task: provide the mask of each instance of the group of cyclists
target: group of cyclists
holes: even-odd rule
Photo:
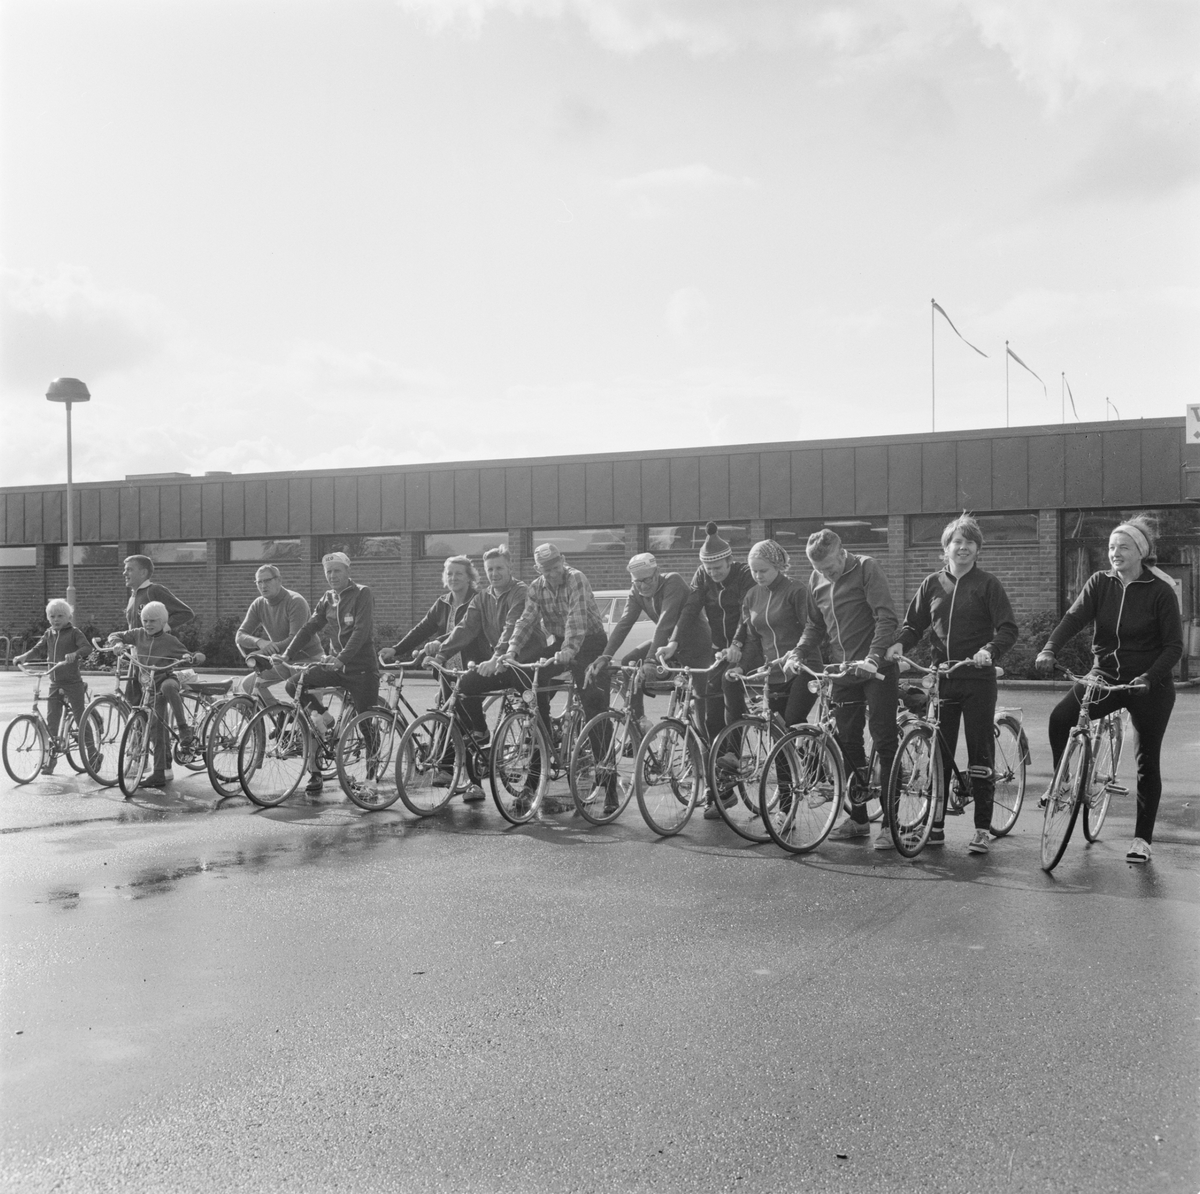
[[[661,569],[653,553],[637,553],[628,563],[631,587],[622,617],[608,634],[588,580],[550,541],[535,546],[533,580],[520,580],[504,545],[483,552],[483,580],[469,556],[452,556],[443,563],[442,592],[422,619],[394,644],[375,653],[372,590],[353,580],[351,559],[337,551],[322,558],[328,588],[311,610],[303,595],[287,589],[277,566],[264,564],[255,575],[258,592],[236,634],[236,644],[253,668],[242,687],[269,705],[280,682],[316,716],[330,719],[318,690],[338,689],[360,712],[378,704],[381,662],[431,660],[443,668],[470,669],[460,680],[455,714],[462,732],[484,749],[489,738],[483,704],[487,693],[533,687],[529,664],[542,659],[536,702],[543,726],[549,723],[549,696],[540,686],[552,675],[567,673],[588,719],[609,708],[612,666],[637,666],[648,680],[664,666],[692,668],[701,709],[696,731],[708,742],[745,714],[747,674],[765,672],[768,709],[790,727],[805,721],[815,701],[807,670],[834,669],[835,734],[849,772],[863,783],[867,767],[864,730],[868,725],[883,776],[889,774],[896,756],[900,664],[926,638],[934,666],[943,668],[938,724],[942,755],[953,756],[962,726],[975,816],[968,852],[987,854],[991,837],[997,668],[1019,633],[1001,580],[978,565],[985,539],[976,520],[967,512],[947,523],[941,538],[945,565],[923,580],[900,618],[883,567],[870,556],[851,552],[828,527],[809,536],[805,550],[806,577],[792,576],[790,555],[772,538],[753,544],[743,564],[710,521],[692,579]],[[1125,707],[1137,733],[1137,820],[1127,860],[1148,863],[1161,790],[1160,751],[1175,696],[1171,672],[1183,649],[1181,615],[1170,579],[1154,567],[1154,527],[1148,517],[1135,516],[1114,527],[1109,539],[1109,569],[1091,576],[1036,658],[1040,674],[1052,673],[1056,654],[1077,631],[1093,625],[1094,671],[1120,687],[1092,704],[1094,717]],[[109,637],[132,647],[140,659],[181,659],[187,651],[172,632],[194,616],[186,604],[153,579],[153,561],[137,554],[124,561],[127,629]],[[51,629],[21,660],[38,657],[69,666],[53,675],[47,719],[54,734],[64,705],[83,702],[77,663],[90,651],[65,601],[53,601],[47,611]],[[1084,685],[1075,684],[1050,715],[1049,735],[1056,768],[1079,712]],[[830,836],[836,840],[870,839],[876,850],[893,849],[886,813],[873,839],[865,805],[857,803]],[[161,721],[178,703],[178,682],[167,672],[154,680],[154,706]],[[170,777],[165,735],[160,734],[147,787],[163,787]],[[634,622],[644,614],[655,624],[650,642],[620,653]],[[943,845],[946,790],[942,790],[927,845]],[[717,803],[737,799],[719,784],[707,793],[706,819],[721,817]],[[647,730],[640,686],[634,686],[632,713],[642,734]],[[461,796],[469,804],[485,797],[474,773]],[[717,758],[716,770],[738,767],[737,754]],[[323,777],[314,770],[307,791],[320,791]],[[305,665],[299,686],[294,665]]]

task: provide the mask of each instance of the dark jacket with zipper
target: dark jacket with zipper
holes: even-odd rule
[[[898,640],[907,653],[920,642],[926,631],[930,631],[933,663],[937,664],[971,659],[981,648],[986,648],[995,664],[1015,644],[1019,633],[1003,584],[993,575],[975,566],[956,579],[948,567],[925,577],[908,607]],[[993,667],[961,669],[954,674],[956,678],[969,679],[995,676]]]
[[[839,664],[869,658],[878,666],[882,666],[884,653],[898,637],[898,622],[887,580],[880,566],[873,558],[847,553],[846,567],[836,581],[831,582],[814,570],[810,579],[807,612],[807,624],[800,642],[800,655],[828,643],[827,662]]]
[[[722,650],[733,641],[741,618],[744,597],[756,585],[746,563],[733,562],[724,581],[714,581],[702,565],[696,572],[691,582],[693,594],[688,600],[685,613],[695,606],[702,609],[707,618],[713,645],[718,650]]]
[[[738,665],[744,673],[780,661],[797,646],[805,626],[808,592],[804,583],[779,573],[770,585],[754,585],[743,599],[742,617],[734,639],[744,650]],[[816,651],[798,653],[815,670],[821,666]]]
[[[59,667],[50,674],[51,682],[58,685],[78,682],[82,679],[79,669],[80,661],[89,658],[94,652],[94,647],[81,630],[69,623],[60,630],[48,629],[30,653],[44,651],[48,664],[61,663],[67,654],[76,653],[78,658],[70,663]]]
[[[465,601],[453,610],[451,593],[444,593],[435,600],[425,617],[392,647],[398,658],[409,656],[419,647],[434,638],[442,639],[451,634],[464,622],[472,605],[472,600]],[[492,651],[480,623],[476,628],[476,633],[464,644],[456,646],[453,652],[442,649],[440,655],[444,658],[454,653],[460,654],[463,665],[473,662],[478,663],[491,657]]]
[[[349,582],[341,592],[330,589],[320,598],[309,620],[301,627],[284,653],[285,660],[294,661],[302,649],[314,636],[327,630],[336,657],[342,662],[347,672],[378,673],[378,665],[373,644],[373,596],[368,587]]]
[[[1093,573],[1046,643],[1044,650],[1055,653],[1077,632],[1094,621],[1092,648],[1097,669],[1116,683],[1126,683],[1143,676],[1151,684],[1171,683],[1171,671],[1183,652],[1182,624],[1178,602],[1173,587],[1144,566],[1139,577],[1126,586],[1113,571]]]

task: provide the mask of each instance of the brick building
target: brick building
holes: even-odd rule
[[[136,476],[75,486],[76,585],[81,618],[103,628],[121,624],[125,597],[119,560],[139,550],[156,559],[156,577],[189,602],[204,622],[241,615],[254,595],[253,574],[263,559],[278,563],[288,586],[314,598],[324,587],[319,558],[328,550],[345,550],[355,561],[354,576],[374,588],[379,626],[402,631],[420,616],[440,590],[441,560],[458,551],[478,557],[484,546],[506,539],[522,574],[530,576],[533,544],[552,537],[598,589],[627,587],[626,559],[637,551],[652,549],[665,567],[691,573],[706,519],[716,519],[742,558],[750,543],[771,534],[798,556],[810,531],[832,525],[850,547],[883,562],[898,599],[908,600],[920,578],[939,564],[939,530],[952,514],[967,507],[981,517],[988,540],[981,564],[1001,577],[1019,615],[1061,611],[1089,572],[1105,564],[1107,533],[1124,512],[1156,510],[1162,530],[1159,561],[1181,582],[1189,656],[1200,656],[1200,446],[1185,446],[1182,418],[644,452],[291,473]],[[20,635],[41,617],[45,601],[66,591],[65,486],[0,488],[0,632]]]

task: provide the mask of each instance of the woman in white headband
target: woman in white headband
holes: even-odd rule
[[[1137,735],[1137,810],[1134,840],[1126,856],[1129,862],[1144,863],[1150,861],[1153,830],[1161,795],[1160,750],[1176,697],[1171,670],[1182,655],[1183,643],[1179,603],[1169,577],[1154,567],[1154,528],[1145,516],[1134,516],[1119,524],[1110,534],[1108,549],[1111,570],[1093,573],[1035,661],[1040,672],[1048,673],[1053,669],[1056,653],[1074,634],[1093,623],[1094,669],[1116,684],[1135,684],[1135,689],[1112,693],[1093,703],[1089,711],[1095,719],[1117,708],[1127,708]],[[1055,770],[1078,718],[1083,687],[1077,684],[1050,714],[1049,733]]]

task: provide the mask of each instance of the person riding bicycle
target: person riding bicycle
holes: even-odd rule
[[[490,648],[490,655],[481,662],[476,671],[461,680],[459,710],[464,728],[480,743],[486,742],[488,735],[483,710],[483,697],[486,693],[508,689],[525,690],[530,683],[527,677],[501,664],[514,627],[525,606],[529,586],[515,576],[508,547],[498,546],[486,550],[482,556],[487,583],[472,599],[461,622],[442,643],[437,660],[441,664],[445,657],[476,639],[481,633]],[[519,656],[519,662],[528,663],[544,657],[547,641],[539,625],[534,627]],[[544,722],[549,722],[550,693],[543,693],[537,698]]]
[[[79,672],[79,661],[86,659],[95,651],[93,645],[81,631],[73,625],[74,610],[65,599],[53,599],[46,605],[46,616],[50,624],[40,640],[29,650],[13,659],[13,663],[21,663],[43,656],[49,665],[60,665],[49,672],[50,684],[47,703],[47,725],[50,735],[49,752],[41,774],[52,774],[56,765],[58,732],[65,700],[72,710],[77,728],[81,726],[85,704],[86,687]]]
[[[768,707],[773,714],[779,714],[789,727],[803,721],[813,702],[805,677],[785,671],[785,664],[797,648],[806,623],[807,589],[803,582],[787,577],[790,562],[787,552],[774,539],[754,543],[748,554],[748,568],[755,582],[744,597],[739,625],[722,655],[730,666],[723,676],[727,725],[746,716],[745,690],[741,681],[743,673],[766,666],[771,668],[767,689]],[[730,741],[734,749],[716,761],[717,772],[736,772],[740,766],[739,743]],[[704,818],[715,819],[721,815],[710,795]],[[814,667],[820,667],[817,653],[805,650],[802,655]],[[736,794],[726,793],[721,798],[727,806],[737,800]]]
[[[134,630],[140,626],[140,612],[148,602],[160,602],[167,611],[166,629],[173,632],[194,619],[194,611],[165,586],[151,580],[155,565],[147,555],[136,554],[125,558],[123,562],[123,579],[130,594],[125,610],[127,629]],[[132,706],[140,702],[141,686],[136,671],[129,679],[126,689],[126,698]]]
[[[983,546],[983,533],[974,518],[965,513],[949,522],[940,536],[946,567],[925,577],[908,606],[898,641],[886,650],[885,658],[892,660],[912,650],[929,631],[934,666],[968,660],[975,666],[962,667],[940,680],[941,703],[938,729],[943,759],[943,785],[927,844],[935,847],[944,843],[944,817],[961,718],[966,743],[971,794],[974,801],[974,834],[967,848],[971,853],[988,853],[993,806],[997,688],[995,665],[1017,640],[1018,631],[1008,596],[998,578],[978,567],[977,558]]]
[[[242,622],[235,634],[235,645],[255,670],[241,681],[241,689],[246,695],[257,694],[265,704],[278,703],[268,686],[287,680],[289,672],[271,663],[269,657],[284,652],[310,616],[310,607],[303,596],[284,587],[280,570],[274,564],[264,564],[255,573],[255,583],[260,595],[252,601]],[[300,662],[311,662],[321,659],[323,654],[319,641],[313,640],[299,653]]]
[[[868,722],[884,778],[888,776],[897,750],[898,667],[883,658],[897,636],[898,622],[886,575],[873,557],[848,553],[838,535],[827,528],[809,535],[805,552],[813,570],[809,581],[804,630],[791,656],[790,668],[796,668],[805,652],[823,651],[829,663],[851,666],[852,670],[833,684],[838,742],[854,783],[868,782],[863,734],[864,722]],[[869,835],[868,815],[865,806],[855,802],[849,818],[830,837],[845,840]],[[873,846],[877,851],[894,848],[885,812]],[[802,721],[816,699],[805,687],[797,706]]]
[[[523,649],[539,625],[547,639],[547,652],[552,651],[553,666],[543,669],[537,676],[539,684],[565,671],[570,673],[587,721],[608,709],[610,700],[609,685],[588,681],[588,668],[603,652],[606,640],[602,619],[587,578],[580,570],[570,567],[556,544],[546,542],[535,547],[534,560],[538,576],[529,584],[524,608],[517,620],[500,663],[507,668],[517,663]],[[606,803],[616,801],[615,776],[606,794]],[[608,742],[594,741],[595,757],[601,757]],[[549,735],[550,727],[539,709],[545,731]]]
[[[1091,704],[1089,714],[1097,719],[1116,709],[1126,708],[1137,734],[1137,808],[1134,839],[1125,857],[1132,863],[1150,862],[1153,832],[1162,790],[1160,763],[1161,747],[1176,698],[1171,671],[1183,652],[1182,622],[1176,593],[1168,575],[1155,568],[1154,525],[1146,516],[1134,516],[1119,524],[1110,535],[1108,549],[1111,570],[1093,572],[1035,660],[1037,671],[1048,675],[1054,668],[1056,654],[1073,635],[1093,623],[1093,670],[1114,684],[1133,684],[1135,689],[1110,693]],[[1077,683],[1049,715],[1049,736],[1055,772],[1078,717],[1084,686]]]
[[[475,599],[479,578],[473,562],[467,556],[451,556],[444,561],[442,582],[446,592],[437,598],[423,619],[396,643],[380,652],[382,660],[388,664],[399,656],[412,656],[415,662],[427,657],[436,660],[439,664],[457,669],[484,660],[491,653],[480,623],[473,622],[474,633],[465,639],[461,636],[451,644],[457,632],[464,627],[470,607]],[[470,784],[462,796],[465,803],[474,803],[486,798],[476,776],[470,775]],[[443,761],[442,786],[450,782],[454,773],[451,755]],[[449,682],[443,677],[442,685],[443,696],[449,691]]]
[[[706,668],[712,664],[714,656],[707,616],[697,603],[688,604],[693,592],[683,576],[675,572],[660,573],[656,558],[648,552],[633,556],[626,567],[633,583],[622,616],[610,633],[603,652],[588,670],[597,682],[605,683],[609,664],[643,611],[656,625],[651,641],[626,653],[620,660],[620,666],[642,663],[643,682],[658,674],[657,653],[663,648],[663,658],[671,660],[673,666]],[[650,729],[644,714],[644,693],[641,685],[636,685],[630,698],[630,709],[641,737]]]
[[[178,681],[170,670],[154,674],[151,682],[154,700],[155,731],[153,737],[154,771],[140,786],[150,788],[164,788],[170,776],[169,738],[166,717],[168,705],[174,715],[178,728],[180,749],[186,751],[192,748],[194,734],[188,723]],[[181,659],[189,655],[188,648],[176,637],[168,632],[168,610],[162,602],[151,601],[140,608],[141,627],[108,635],[108,644],[120,642],[133,646],[136,659],[143,664],[161,664],[167,661]]]
[[[352,582],[350,560],[344,552],[333,552],[322,557],[322,565],[330,588],[322,595],[308,620],[297,632],[283,653],[284,660],[289,663],[299,660],[308,644],[322,632],[328,631],[332,653],[308,669],[299,698],[306,707],[325,715],[325,708],[310,690],[317,688],[336,688],[344,692],[359,713],[377,704],[379,691],[379,671],[373,643],[373,596],[369,587]],[[312,771],[306,792],[314,794],[322,790],[322,777],[319,768]],[[296,677],[287,683],[288,694],[296,695],[298,687]]]

